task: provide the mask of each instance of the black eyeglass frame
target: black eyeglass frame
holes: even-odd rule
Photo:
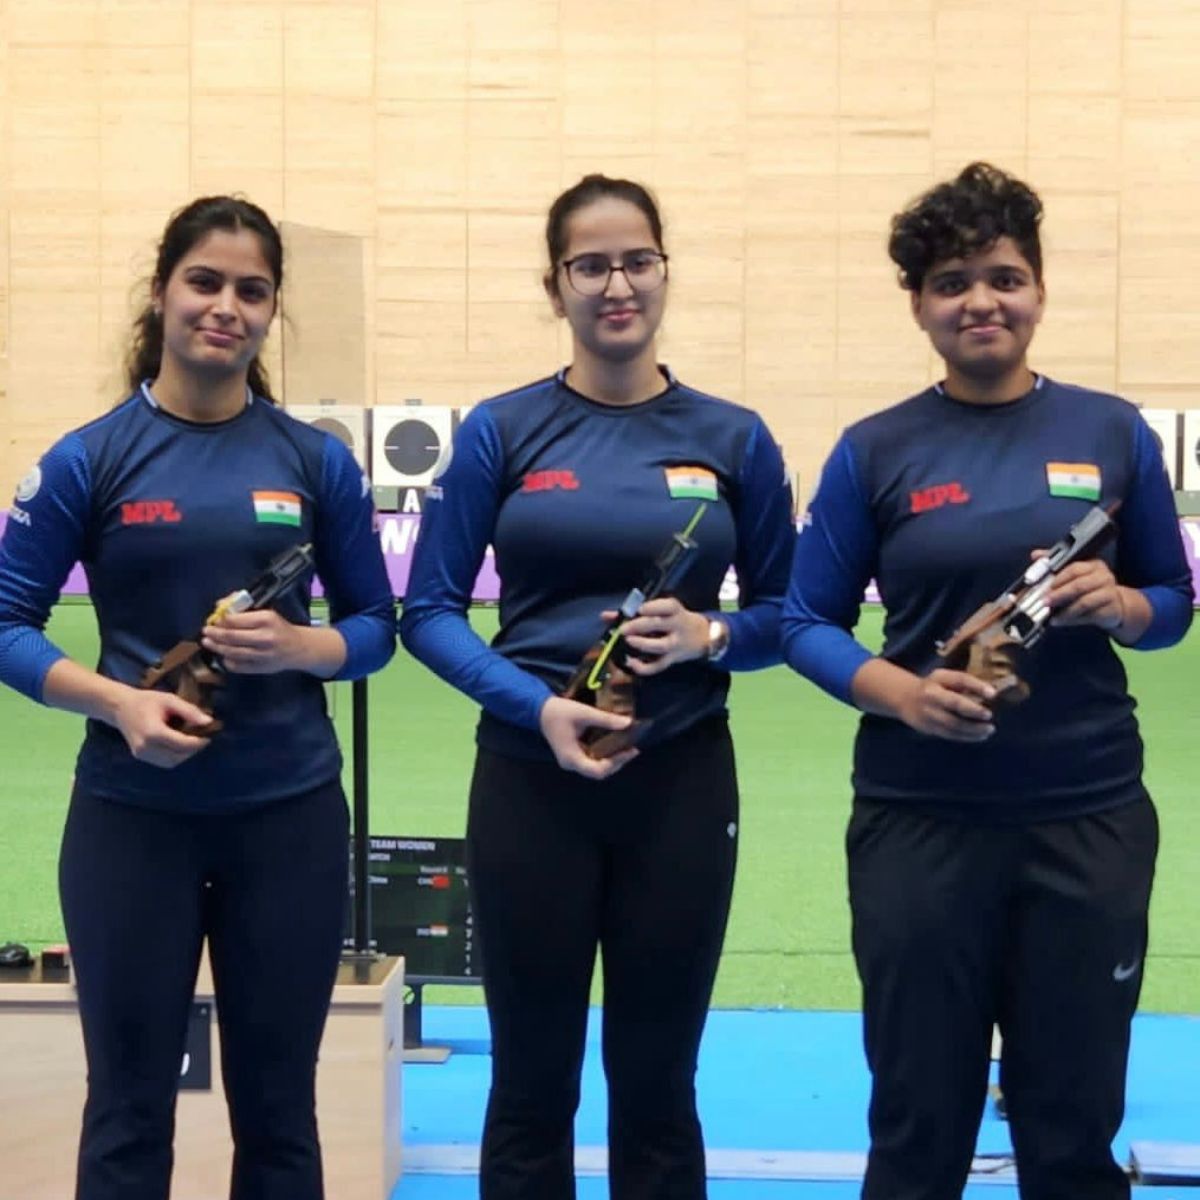
[[[628,251],[623,254],[619,263],[613,263],[611,259],[607,259],[607,272],[602,286],[595,292],[584,292],[577,285],[572,277],[571,267],[582,259],[606,257],[599,252],[587,252],[568,259],[561,260],[559,264],[564,270],[569,285],[577,294],[590,298],[603,295],[609,288],[613,274],[618,270],[623,274],[631,290],[639,294],[650,294],[656,291],[669,280],[669,255],[652,247],[644,247]],[[662,272],[652,288],[640,288],[631,278],[628,272],[626,261],[630,256],[644,256],[651,255],[662,265]]]

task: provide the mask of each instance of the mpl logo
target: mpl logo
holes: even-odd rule
[[[526,493],[554,490],[578,490],[580,486],[579,481],[572,470],[541,470],[527,473],[523,478],[521,491]]]
[[[935,485],[910,492],[911,512],[917,514],[933,510],[948,504],[963,504],[969,502],[971,497],[960,482],[954,481],[949,483]]]
[[[121,523],[126,526],[162,523],[173,524],[182,521],[182,513],[177,509],[173,500],[139,500],[130,502],[123,502],[121,508]]]

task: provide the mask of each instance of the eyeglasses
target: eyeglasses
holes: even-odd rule
[[[659,288],[666,281],[668,256],[654,249],[645,248],[628,251],[622,254],[618,263],[613,263],[606,254],[596,252],[582,254],[562,262],[570,287],[580,295],[592,297],[601,295],[607,291],[613,273],[621,270],[631,290],[640,293],[649,293]]]

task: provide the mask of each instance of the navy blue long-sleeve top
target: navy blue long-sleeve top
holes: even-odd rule
[[[239,415],[218,423],[190,423],[160,409],[145,386],[117,408],[59,440],[20,485],[0,549],[0,680],[40,702],[48,670],[63,654],[42,632],[70,569],[78,560],[85,570],[100,632],[99,674],[136,686],[145,669],[179,641],[196,635],[217,599],[250,583],[276,555],[294,543],[313,542],[316,569],[329,599],[331,622],[346,642],[346,659],[336,678],[353,679],[383,666],[395,650],[394,604],[377,535],[370,487],[349,452],[336,438],[293,419],[265,399],[253,398]],[[117,729],[89,719],[75,774],[79,785],[92,794],[145,806],[192,811],[233,811],[309,790],[337,777],[342,763],[320,679],[303,672],[287,671],[264,675],[229,674],[215,694],[214,712],[226,724],[206,748],[171,771],[134,760]],[[285,619],[309,624],[311,573],[273,605]]]
[[[518,757],[551,757],[538,728],[544,700],[561,690],[581,657],[602,631],[601,611],[614,608],[640,582],[672,533],[683,529],[699,503],[687,480],[709,481],[714,498],[693,534],[700,547],[674,594],[689,609],[717,614],[721,582],[734,563],[740,588],[740,611],[722,615],[730,631],[729,649],[719,664],[691,660],[638,683],[638,714],[654,719],[647,743],[664,740],[725,707],[730,671],[752,669],[780,662],[778,621],[795,539],[790,488],[778,447],[756,413],[681,385],[667,373],[664,392],[635,406],[611,406],[594,402],[568,387],[562,373],[476,405],[458,431],[451,460],[428,495],[400,625],[401,640],[416,657],[484,707],[477,739],[482,746]],[[491,647],[474,633],[466,618],[472,587],[489,543],[493,544],[500,581],[500,629]]]
[[[921,676],[941,665],[934,646],[1025,571],[1033,548],[1052,546],[1095,504],[1120,500],[1117,538],[1100,552],[1120,583],[1142,590],[1154,615],[1137,646],[1146,649],[1170,645],[1186,633],[1192,617],[1192,585],[1169,483],[1154,436],[1132,405],[1112,396],[1040,378],[1033,390],[1015,402],[988,406],[960,403],[936,386],[848,428],[831,453],[799,539],[782,622],[785,657],[794,668],[846,703],[851,701],[851,680],[871,653],[852,637],[865,587],[874,577],[886,611],[882,657]],[[1047,819],[1103,809],[1143,797],[1142,747],[1124,669],[1107,633],[1095,627],[1051,627],[1026,656],[1020,672],[1033,689],[1028,702],[998,711],[994,736],[982,744],[957,743],[917,733],[899,720],[864,713],[856,740],[852,784],[858,797],[995,820]]]

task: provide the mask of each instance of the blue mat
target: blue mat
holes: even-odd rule
[[[698,1072],[699,1104],[709,1150],[865,1152],[867,1144],[865,1115],[870,1082],[863,1062],[859,1014],[781,1011],[715,1011],[709,1019]],[[478,1146],[491,1065],[486,1017],[479,1007],[428,1007],[425,1011],[425,1041],[452,1046],[455,1055],[445,1065],[404,1065],[404,1135],[406,1147]],[[1126,1120],[1116,1143],[1118,1159],[1126,1161],[1130,1141],[1200,1141],[1200,1098],[1195,1087],[1196,1066],[1200,1063],[1200,1018],[1146,1015],[1135,1020]],[[858,1184],[728,1179],[710,1183],[711,1200],[845,1200],[858,1194]],[[593,1010],[589,1024],[582,1099],[576,1125],[577,1144],[584,1148],[605,1144],[605,1093],[599,1053],[599,1013]],[[393,1200],[456,1200],[477,1194],[474,1177],[410,1174],[398,1186]],[[979,1134],[978,1154],[1003,1154],[1011,1148],[1006,1124],[993,1115],[990,1104]],[[580,1178],[579,1200],[597,1200],[608,1193],[604,1178]],[[1016,1189],[990,1184],[972,1184],[964,1195],[1000,1199]]]

